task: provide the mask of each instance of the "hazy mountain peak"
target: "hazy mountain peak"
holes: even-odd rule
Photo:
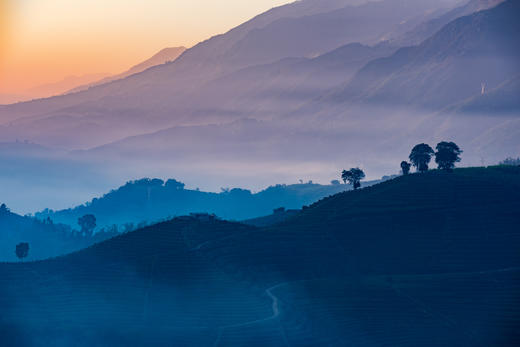
[[[115,75],[104,78],[93,83],[88,84],[80,86],[68,91],[68,93],[82,91],[95,86],[111,82],[117,80],[125,78],[134,74],[142,72],[151,67],[171,62],[175,60],[184,53],[188,48],[181,46],[179,47],[168,47],[163,49],[148,59],[132,67],[128,70],[120,74]]]

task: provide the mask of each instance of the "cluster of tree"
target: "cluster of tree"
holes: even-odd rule
[[[509,157],[499,163],[499,165],[516,166],[520,166],[520,157],[516,158]]]
[[[410,172],[412,166],[414,166],[418,172],[424,172],[428,171],[431,159],[434,157],[439,169],[449,171],[453,170],[456,163],[461,161],[460,155],[464,152],[453,142],[448,142],[444,141],[437,144],[436,151],[427,144],[424,143],[416,145],[412,150],[409,156],[410,163],[406,161],[402,161],[400,166],[403,174],[407,176]],[[359,168],[352,168],[349,170],[343,170],[341,177],[344,183],[352,185],[355,190],[361,187],[361,182],[365,177],[365,173]]]
[[[437,144],[436,151],[427,144],[424,143],[416,145],[412,150],[409,156],[410,163],[406,161],[401,162],[401,169],[403,174],[405,175],[409,174],[412,166],[414,166],[418,172],[424,172],[428,171],[431,159],[434,157],[439,169],[448,171],[452,171],[455,167],[456,163],[461,161],[460,155],[464,152],[453,142],[448,142],[444,141]]]

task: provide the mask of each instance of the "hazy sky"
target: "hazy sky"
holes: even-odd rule
[[[57,81],[66,76],[93,73],[118,73],[147,58],[166,46],[190,46],[213,35],[222,33],[252,17],[271,8],[291,1],[287,0],[19,0],[0,0],[0,93],[16,93],[33,86],[43,83]]]

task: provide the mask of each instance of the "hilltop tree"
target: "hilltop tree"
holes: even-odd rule
[[[349,170],[343,170],[342,175],[341,177],[345,184],[348,182],[355,188],[353,189],[357,189],[361,186],[360,181],[365,178],[365,174],[361,169],[357,168],[352,168]]]
[[[413,166],[420,172],[424,172],[428,171],[428,164],[430,163],[431,159],[435,152],[431,147],[427,144],[422,143],[417,145],[413,148],[409,158]]]
[[[17,244],[15,252],[17,257],[21,260],[23,261],[23,258],[25,258],[28,256],[29,250],[29,244],[25,242],[24,242]]]
[[[10,210],[8,209],[10,208],[7,208],[6,204],[2,203],[0,206],[0,215],[7,214],[8,214]]]
[[[173,189],[182,190],[185,188],[185,184],[181,182],[174,179],[168,179],[165,184],[165,187],[168,188]]]
[[[406,161],[402,161],[401,164],[400,164],[403,175],[408,175],[410,171],[411,165],[411,164]]]
[[[87,214],[82,217],[78,218],[78,223],[81,228],[81,233],[86,236],[91,237],[96,226],[96,217],[91,214]]]
[[[435,161],[438,165],[439,169],[450,171],[454,168],[456,163],[461,161],[460,155],[463,151],[453,142],[446,142],[444,141],[437,144],[436,148],[437,152],[435,154]]]
[[[518,158],[509,157],[499,163],[499,165],[514,166],[520,166],[520,157]]]

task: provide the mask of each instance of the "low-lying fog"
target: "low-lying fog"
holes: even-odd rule
[[[219,192],[222,187],[240,187],[256,191],[270,185],[312,180],[326,185],[333,179],[338,179],[341,169],[358,166],[365,170],[369,179],[377,179],[382,176],[398,173],[401,160],[406,160],[412,147],[417,143],[426,142],[433,147],[441,140],[455,141],[464,151],[461,166],[492,165],[509,156],[518,156],[520,152],[520,119],[515,115],[433,114],[426,112],[369,108],[345,108],[339,103],[332,117],[318,113],[310,115],[293,115],[281,121],[259,121],[247,119],[223,124],[176,127],[151,134],[128,138],[122,141],[83,151],[60,151],[26,143],[5,143],[0,146],[0,157],[3,164],[0,174],[0,198],[16,213],[32,213],[46,208],[61,209],[83,203],[131,180],[144,177],[175,178],[185,183],[187,187]]]

